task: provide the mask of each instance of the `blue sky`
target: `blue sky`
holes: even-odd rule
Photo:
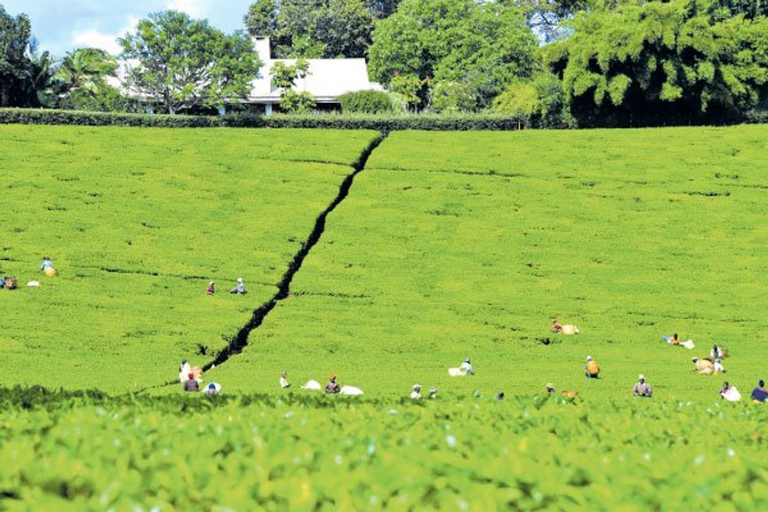
[[[26,12],[31,21],[33,34],[40,44],[41,50],[47,50],[57,57],[63,57],[65,53],[79,47],[98,47],[116,55],[120,51],[116,39],[135,28],[136,23],[150,13],[171,9],[182,11],[197,19],[207,18],[211,25],[227,33],[245,28],[243,19],[250,5],[255,0],[127,0],[0,0],[0,4],[13,16]]]

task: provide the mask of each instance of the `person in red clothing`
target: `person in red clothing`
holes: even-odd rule
[[[215,283],[214,281],[210,281],[208,286],[206,289],[206,294],[209,295],[214,295],[215,291]]]

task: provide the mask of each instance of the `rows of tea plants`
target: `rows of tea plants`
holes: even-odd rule
[[[71,389],[97,388],[115,392],[141,389],[173,379],[181,358],[203,365],[248,321],[254,309],[273,296],[287,266],[313,228],[315,219],[338,194],[339,186],[378,132],[286,130],[163,129],[18,126],[0,126],[2,191],[0,206],[0,275],[16,275],[20,286],[16,291],[0,290],[3,326],[0,330],[0,356],[4,383],[40,384]],[[50,256],[61,275],[48,279],[38,269],[44,255]],[[249,295],[232,297],[228,292],[238,277],[243,277]],[[205,290],[210,280],[216,281],[217,294],[206,297]],[[40,287],[26,287],[28,281],[40,281]]]
[[[543,389],[547,382],[587,395],[627,399],[639,374],[644,374],[660,398],[712,400],[726,379],[745,392],[768,375],[766,278],[768,274],[765,171],[768,164],[768,137],[763,126],[565,132],[465,133],[395,132],[372,155],[342,206],[330,216],[321,243],[312,251],[292,284],[291,297],[279,304],[252,338],[244,353],[210,375],[230,390],[276,391],[279,372],[285,370],[297,384],[336,373],[342,383],[362,387],[366,393],[406,396],[414,382],[465,395],[477,389],[484,393],[530,393]],[[725,376],[695,376],[691,356],[705,357],[714,343],[729,347]],[[446,370],[459,364],[470,357],[477,375],[462,379],[450,378]],[[578,336],[555,336],[550,326],[553,317],[581,328]],[[589,354],[603,367],[600,381],[585,380],[582,365]],[[695,350],[669,346],[660,339],[675,332],[697,344]]]
[[[97,393],[54,395],[36,390],[0,389],[0,508],[11,510],[417,510],[440,508],[450,510],[760,510],[768,506],[768,476],[764,427],[768,409],[745,404],[676,402],[665,400],[574,400],[536,395],[494,399],[490,397],[444,397],[418,402],[394,398],[354,400],[335,396],[310,397],[295,393],[218,397],[110,398]]]

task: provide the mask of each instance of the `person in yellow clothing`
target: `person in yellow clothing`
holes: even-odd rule
[[[587,356],[586,360],[586,364],[584,366],[585,374],[587,378],[599,378],[600,368],[599,364],[596,361],[595,362],[591,356]]]

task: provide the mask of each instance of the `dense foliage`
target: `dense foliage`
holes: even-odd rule
[[[462,112],[491,111],[516,118],[525,127],[647,126],[760,122],[768,113],[768,4],[763,0],[498,0],[483,2],[462,0],[256,0],[243,19],[250,35],[271,38],[272,58],[335,58],[368,57],[370,77],[386,85],[395,110],[455,115]],[[1,11],[3,44],[0,48],[0,106],[37,106],[68,109],[137,112],[148,108],[160,112],[209,115],[224,107],[231,112],[248,110],[241,103],[259,66],[251,42],[242,34],[226,36],[208,26],[207,21],[195,21],[177,12],[156,13],[140,24],[139,29],[121,40],[129,74],[123,90],[108,86],[103,78],[114,73],[114,58],[92,48],[75,50],[60,61],[37,49],[26,15],[14,18]],[[317,109],[311,92],[289,92],[278,111],[303,115]]]
[[[471,0],[404,0],[398,7],[397,12],[377,25],[370,50],[370,75],[400,93],[413,94],[422,107],[426,107],[434,90],[441,84],[446,84],[455,94],[468,95],[471,101],[455,100],[448,104],[464,110],[473,110],[485,108],[508,82],[516,78],[530,76],[534,66],[535,38],[517,9],[496,3],[478,3]]]
[[[548,72],[538,72],[530,80],[517,80],[513,82],[498,96],[494,100],[493,111],[502,114],[521,119],[525,127],[552,128],[572,128],[575,122],[570,114],[570,107],[567,103],[560,79]]]
[[[763,466],[766,453],[763,430],[768,409],[732,404],[631,400],[587,400],[583,402],[531,394],[504,399],[441,397],[420,403],[401,399],[359,400],[301,394],[147,398],[131,396],[112,398],[96,393],[65,394],[20,388],[0,390],[0,488],[4,508],[44,510],[253,510],[409,510],[414,509],[479,510],[607,510],[760,510],[768,506],[768,474]]]
[[[748,18],[741,14],[732,17],[712,0],[677,0],[670,2],[629,3],[612,10],[599,10],[578,13],[571,37],[547,48],[549,65],[560,76],[574,116],[583,126],[606,125],[615,126],[720,123],[743,118],[744,113],[758,105],[768,92],[768,20],[764,17]]]
[[[59,125],[114,126],[143,126],[183,128],[190,127],[251,127],[346,129],[368,129],[380,131],[407,130],[513,130],[522,127],[522,119],[500,114],[421,115],[387,114],[341,114],[279,115],[265,116],[234,115],[221,117],[203,116],[126,114],[54,110],[0,109],[0,124],[48,124]]]
[[[60,63],[54,75],[57,97],[53,103],[59,108],[67,108],[77,110],[104,111],[123,111],[129,108],[127,99],[123,97],[118,89],[108,83],[107,78],[117,76],[118,64],[117,59],[100,49],[88,48],[81,48],[68,53]]]
[[[341,105],[342,112],[347,113],[363,113],[374,114],[389,113],[394,110],[394,106],[390,97],[386,92],[380,91],[354,91],[343,94],[338,98]]]
[[[374,16],[363,0],[258,0],[250,6],[244,21],[251,35],[271,38],[271,50],[275,58],[319,58],[362,57],[366,55],[374,25]]]
[[[250,83],[256,75],[261,64],[249,38],[240,32],[228,36],[208,25],[207,21],[192,20],[188,15],[173,10],[152,14],[139,22],[136,31],[120,39],[123,50],[123,58],[127,60],[128,69],[127,86],[133,93],[162,106],[168,113],[173,114],[199,107],[218,107],[245,98],[251,92]],[[138,62],[132,65],[130,59],[134,59]]]
[[[37,94],[45,88],[48,75],[48,66],[50,62],[47,52],[38,55],[35,50],[31,32],[31,24],[27,15],[23,14],[13,17],[5,11],[4,7],[0,3],[0,107],[35,107],[40,106],[41,102]]]

